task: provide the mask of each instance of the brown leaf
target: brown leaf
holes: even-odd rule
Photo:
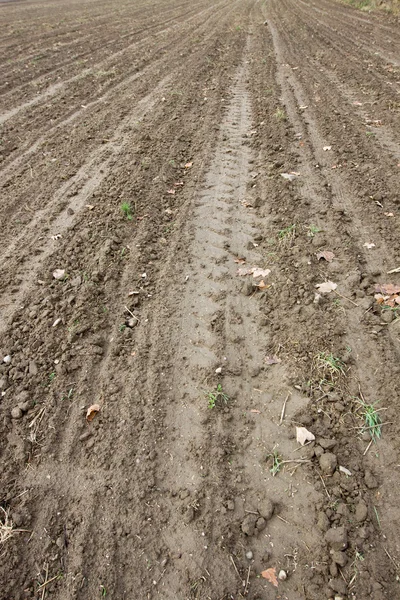
[[[375,289],[376,292],[385,295],[391,295],[400,293],[400,287],[399,285],[389,284],[378,284]]]
[[[261,572],[261,576],[270,582],[276,587],[278,587],[278,581],[276,575],[276,569],[277,568],[273,567],[265,570]]]
[[[91,422],[100,410],[100,406],[97,404],[92,404],[88,409],[86,415],[86,420],[89,422]]]
[[[281,359],[280,359],[275,355],[271,355],[273,356],[266,356],[265,360],[266,364],[271,365],[281,363]]]
[[[257,287],[261,290],[270,288],[272,286],[270,285],[265,283],[264,280],[262,280],[257,284],[255,284],[255,287]]]
[[[335,256],[333,252],[329,251],[322,251],[316,254],[318,260],[323,259],[321,258],[325,259],[328,262],[332,262],[332,261]]]

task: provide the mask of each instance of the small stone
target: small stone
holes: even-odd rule
[[[222,372],[222,367],[217,367],[219,368],[215,369],[215,373],[217,374],[221,374]]]
[[[286,580],[287,579],[287,575],[286,571],[282,570],[280,570],[278,575],[278,579],[282,581]]]
[[[263,517],[259,517],[261,518],[257,519],[256,526],[257,531],[261,532],[262,531],[265,529],[267,523],[265,519]]]
[[[250,550],[246,552],[246,557],[248,560],[252,560],[253,558],[253,552]]]
[[[337,444],[336,440],[326,439],[319,439],[318,442],[321,447],[325,449],[323,450],[330,450],[336,446]]]
[[[253,285],[252,281],[249,280],[244,283],[242,287],[242,293],[246,296],[250,296],[253,292]]]
[[[139,319],[131,317],[127,322],[127,326],[130,328],[133,328],[137,326],[138,324],[138,320]]]
[[[3,362],[8,365],[9,364],[11,363],[11,357],[12,356],[8,355],[3,358]]]
[[[188,507],[188,508],[185,515],[185,522],[188,523],[192,522],[194,520],[195,516],[195,512],[193,507]]]
[[[230,500],[228,500],[226,505],[228,510],[233,511],[235,507],[234,501]]]
[[[324,512],[320,512],[318,516],[317,526],[320,531],[325,532],[329,529],[330,523],[330,522],[327,516]]]
[[[11,411],[11,417],[14,419],[21,419],[23,415],[23,414],[22,410],[18,407],[14,407]]]
[[[274,511],[274,505],[272,501],[268,499],[266,499],[263,505],[262,510],[262,514],[265,520],[267,521],[271,519],[273,515]]]
[[[366,485],[369,489],[374,489],[378,487],[378,483],[377,479],[373,476],[371,472],[367,471],[365,474],[364,480]]]
[[[31,406],[31,402],[29,400],[18,405],[18,409],[19,407],[23,413],[25,413],[29,410]]]
[[[332,554],[332,560],[338,565],[342,567],[344,567],[347,563],[347,557],[345,553],[343,552],[338,551],[334,551]]]
[[[355,514],[355,518],[357,522],[362,523],[367,518],[368,514],[368,508],[366,504],[362,499],[357,505],[356,507]]]
[[[241,529],[244,534],[248,536],[254,536],[257,520],[258,520],[257,515],[249,514],[244,518],[244,519],[241,526]]]
[[[381,321],[385,322],[386,323],[391,323],[394,317],[392,310],[381,311]]]
[[[29,374],[33,376],[37,375],[38,371],[38,369],[36,364],[34,361],[30,361],[29,364]]]
[[[329,453],[324,453],[319,459],[320,467],[323,473],[330,475],[332,475],[336,468],[337,464],[337,459],[336,455],[333,454],[328,452]]]
[[[347,591],[347,587],[343,579],[339,578],[334,578],[329,582],[329,586],[332,590],[341,594],[345,595]]]
[[[345,527],[341,526],[342,527],[333,528],[329,529],[325,535],[325,539],[326,541],[334,551],[341,551],[347,549],[347,531]],[[334,590],[337,591],[341,590]]]

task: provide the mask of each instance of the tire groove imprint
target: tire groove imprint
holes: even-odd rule
[[[268,483],[272,479],[259,457],[278,438],[283,447],[288,443],[278,426],[271,421],[271,416],[279,411],[282,390],[266,372],[257,378],[267,349],[268,337],[260,338],[258,330],[259,308],[253,295],[242,293],[243,280],[237,273],[237,257],[246,257],[246,266],[259,265],[263,259],[254,240],[259,234],[255,221],[255,214],[248,201],[252,184],[252,157],[249,142],[251,135],[251,108],[247,85],[247,62],[239,67],[232,90],[230,104],[221,125],[221,132],[213,160],[196,197],[191,226],[192,248],[189,264],[190,270],[180,311],[182,316],[175,343],[177,350],[172,386],[175,396],[166,417],[166,428],[174,434],[164,452],[169,458],[157,478],[172,495],[183,501],[178,511],[172,513],[163,531],[164,544],[194,558],[188,584],[200,586],[200,597],[220,597],[240,591],[230,557],[230,552],[240,566],[243,561],[243,541],[240,537],[240,524],[250,512],[268,514],[272,496],[279,489],[283,494],[290,476],[275,483],[275,491]],[[296,498],[293,519],[304,540],[308,540],[312,529],[310,517],[305,516],[300,499]],[[226,407],[207,408],[206,392],[214,388],[219,382],[230,399]],[[286,532],[279,531],[279,541],[274,543],[278,552],[283,555],[296,541],[289,528]],[[262,556],[275,525],[270,522],[269,531],[251,540],[252,547]],[[264,415],[254,424],[243,421],[243,414],[253,406],[262,406]],[[246,494],[238,497],[234,490],[242,479],[252,483]],[[172,574],[165,574],[163,582],[166,589],[174,589]],[[303,401],[293,398],[293,406],[299,407]],[[309,498],[314,497],[310,484],[302,482],[310,488]],[[186,527],[182,528],[182,511]],[[248,448],[243,456],[243,446]]]

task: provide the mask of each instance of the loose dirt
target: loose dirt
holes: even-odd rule
[[[390,15],[361,12],[330,0],[285,0],[179,3],[167,1],[59,2],[1,2],[0,275],[0,600],[65,599],[262,600],[392,600],[400,596],[399,487],[400,289],[399,228],[400,122],[400,22]],[[296,427],[305,427],[316,438],[303,446],[296,441]],[[391,299],[376,300],[377,286],[393,285]],[[332,292],[320,293],[316,285],[333,281]],[[99,409],[86,418],[88,407],[97,404]],[[66,271],[60,280],[52,275],[57,269]]]

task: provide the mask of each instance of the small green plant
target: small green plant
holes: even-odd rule
[[[294,224],[282,229],[278,232],[278,237],[280,242],[292,240],[295,236],[296,230],[296,226],[297,225]]]
[[[312,224],[311,223],[308,227],[308,231],[307,236],[309,237],[313,237],[318,233],[322,231],[320,228]]]
[[[101,595],[103,597],[105,597],[107,595],[107,591],[104,585],[100,585]]]
[[[376,134],[375,133],[371,131],[367,131],[366,133],[367,137],[375,137]]]
[[[267,455],[267,459],[272,459],[272,466],[270,469],[271,474],[274,476],[279,472],[283,463],[283,460],[281,456],[276,449],[273,452]]]
[[[221,384],[218,384],[215,391],[206,392],[206,396],[208,400],[208,408],[213,409],[218,406],[220,406],[228,403],[230,399],[228,395],[224,392]]]
[[[321,352],[317,356],[317,361],[320,367],[323,369],[324,373],[328,373],[332,377],[340,375],[340,374],[345,375],[345,366],[343,362],[339,358],[334,356],[333,353]]]
[[[130,221],[133,219],[132,210],[131,204],[127,202],[123,202],[120,207],[122,212],[126,219]]]
[[[119,327],[119,331],[122,332],[126,329],[127,325],[125,324],[121,324]]]
[[[53,382],[56,377],[56,372],[53,372],[49,374],[49,379],[50,383]]]
[[[372,404],[368,404],[362,399],[356,399],[360,407],[360,413],[364,420],[363,432],[366,431],[370,432],[371,438],[375,441],[381,437],[381,427],[382,421],[379,412],[380,409],[376,409],[377,402]]]
[[[278,108],[275,113],[275,118],[279,121],[285,121],[287,118],[286,112],[283,109],[279,108]]]

